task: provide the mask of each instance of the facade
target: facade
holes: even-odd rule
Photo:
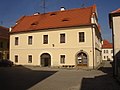
[[[102,41],[100,30],[98,23],[98,19],[95,5],[92,5],[94,6],[83,8],[74,9],[68,10],[63,9],[60,11],[52,12],[41,14],[35,14],[31,16],[25,16],[18,20],[16,25],[10,29],[10,41],[15,41],[14,42],[10,42],[10,58],[15,64],[20,65],[18,64],[25,65],[35,65],[45,67],[45,66],[58,67],[62,67],[66,66],[73,67],[77,67],[82,66],[90,68],[96,68],[101,62],[101,39]]]
[[[112,43],[111,43],[107,40],[103,40],[102,51],[102,60],[106,60],[110,61],[108,60],[113,61],[113,50]]]
[[[112,30],[113,45],[113,49],[114,59],[114,76],[119,76],[120,78],[120,41],[119,36],[120,38],[119,33],[120,35],[120,29],[119,31],[120,27],[120,9],[118,9],[110,13],[109,14],[109,21],[110,27]]]
[[[0,59],[8,59],[9,57],[9,35],[8,32],[9,34],[8,28],[7,28],[0,26]]]

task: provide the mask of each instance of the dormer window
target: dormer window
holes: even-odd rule
[[[56,15],[56,13],[51,13],[50,16],[52,16]]]
[[[64,22],[69,21],[69,19],[67,18],[65,18],[61,21]]]
[[[30,25],[35,26],[39,23],[38,22],[34,22]]]

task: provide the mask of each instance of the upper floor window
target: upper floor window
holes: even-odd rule
[[[43,35],[43,44],[48,44],[48,35]]]
[[[32,41],[33,37],[32,36],[28,36],[28,45],[32,45]]]
[[[79,42],[85,42],[85,37],[84,32],[79,32]]]
[[[104,50],[104,54],[106,51],[107,50]]]
[[[106,50],[106,53],[108,53],[108,50]]]
[[[65,64],[65,55],[60,55],[60,62],[61,64]]]
[[[19,39],[18,37],[15,37],[15,45],[18,45]]]
[[[113,50],[111,50],[111,53],[113,53]]]
[[[60,34],[60,43],[65,43],[65,34]]]
[[[32,63],[32,55],[28,55],[28,63]]]

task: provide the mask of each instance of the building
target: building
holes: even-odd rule
[[[109,60],[113,61],[113,50],[112,43],[111,43],[107,40],[103,40],[102,51],[102,60]]]
[[[98,23],[98,18],[96,9],[96,5],[95,5],[88,7],[84,8],[80,8],[68,10],[63,9],[63,7],[60,11],[44,13],[43,14],[37,13],[31,16],[24,16],[17,21],[15,26],[10,29],[10,41],[14,41],[10,43],[10,58],[15,64],[30,65],[36,65],[44,67],[47,66],[56,67],[73,67],[82,66],[90,68],[96,68],[101,62],[101,41],[102,41],[100,29]]]
[[[9,57],[9,29],[2,26],[0,26],[0,59],[8,59]]]
[[[112,30],[112,34],[113,44],[113,48],[114,62],[114,66],[113,71],[114,69],[114,75],[115,77],[119,76],[120,78],[120,41],[119,37],[120,39],[119,33],[120,35],[120,29],[119,31],[120,27],[120,8],[116,10],[109,13],[109,23],[110,27]]]

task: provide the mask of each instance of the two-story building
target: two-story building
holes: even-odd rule
[[[43,14],[37,13],[33,15],[29,16],[24,16],[17,21],[15,26],[11,28],[10,29],[10,42],[11,40],[10,44],[10,58],[15,64],[20,65],[18,64],[25,65],[34,65],[43,66],[41,67],[49,66],[53,67],[55,66],[59,67],[64,66],[73,66],[77,67],[82,66],[90,68],[96,68],[101,62],[101,41],[102,41],[100,29],[98,23],[98,17],[96,8],[96,5],[84,8],[78,8],[74,9],[66,10],[63,8],[59,11],[44,13]]]
[[[120,33],[120,8],[116,10],[109,13],[109,23],[110,27],[112,30],[112,35],[113,43],[113,47],[114,61],[114,76],[119,76],[120,78],[120,35],[119,37]]]
[[[9,57],[9,29],[5,27],[1,26],[0,27],[0,59],[8,59]]]
[[[107,40],[103,40],[102,49],[102,60],[108,60],[113,61],[113,50],[112,43],[111,43]]]

